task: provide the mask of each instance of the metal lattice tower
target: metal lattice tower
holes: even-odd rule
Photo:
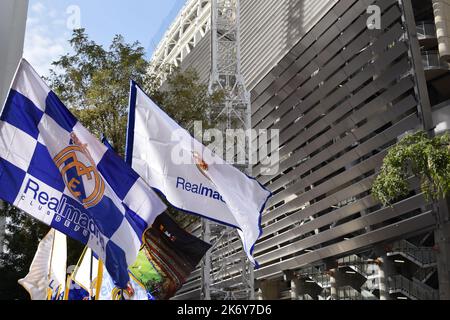
[[[241,71],[240,27],[240,0],[212,0],[211,15],[211,64],[210,93],[221,89],[225,94],[225,100],[223,104],[212,111],[212,119],[224,125],[223,129],[250,128],[250,96],[244,85],[244,80]]]
[[[220,91],[224,93],[224,102],[220,105],[212,108],[210,116],[212,121],[224,132],[229,129],[251,129],[250,114],[250,96],[245,87],[241,69],[240,38],[240,0],[212,0],[211,7],[211,62],[210,93]],[[213,247],[204,258],[202,265],[202,298],[206,300],[215,299],[233,300],[238,299],[245,300],[254,299],[254,278],[253,267],[247,258],[241,246],[238,251],[240,251],[238,257],[229,258],[236,252],[227,250],[234,241],[241,241],[235,229],[229,228],[204,220],[202,230],[204,240],[211,243]],[[237,266],[242,271],[240,277],[236,278],[229,271]],[[250,165],[247,157],[244,169],[250,170]]]

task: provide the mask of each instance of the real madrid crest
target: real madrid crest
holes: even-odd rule
[[[192,156],[195,164],[198,169],[202,174],[204,176],[210,181],[212,181],[211,180],[207,174],[209,167],[208,165],[203,159],[197,152],[192,152]]]
[[[66,186],[71,194],[82,203],[85,208],[87,209],[96,205],[100,202],[104,195],[105,185],[103,180],[96,167],[95,163],[90,154],[86,144],[82,144],[74,132],[70,134],[71,140],[70,146],[62,150],[54,159],[54,161],[62,176]]]

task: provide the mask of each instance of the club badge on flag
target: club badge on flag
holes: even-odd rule
[[[8,202],[61,232],[87,245],[100,257],[117,286],[126,288],[129,280],[128,266],[134,263],[141,246],[143,233],[153,222],[158,215],[166,210],[166,206],[146,183],[121,159],[112,151],[108,149],[81,125],[26,61],[22,60],[0,118],[0,198]]]
[[[160,191],[174,207],[238,229],[246,253],[251,261],[255,263],[252,254],[255,243],[262,233],[260,225],[261,214],[271,193],[254,179],[250,178],[231,165],[226,163],[195,139],[157,106],[139,87],[136,83],[132,82],[131,86],[129,118],[127,140],[126,160],[150,186]]]

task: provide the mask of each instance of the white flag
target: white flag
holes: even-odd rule
[[[32,300],[62,300],[65,289],[67,250],[66,236],[56,230],[52,229],[44,238],[39,245],[28,274],[25,278],[18,281],[28,292]]]
[[[131,85],[129,120],[127,143],[127,161],[138,174],[151,186],[161,192],[174,207],[238,229],[246,253],[251,261],[255,263],[252,254],[255,243],[262,233],[260,222],[262,212],[271,193],[267,190],[254,179],[250,178],[215,155],[207,148],[195,139],[157,106],[133,81]]]
[[[93,291],[98,269],[98,259],[94,257],[93,251],[89,248],[86,248],[83,258],[80,264],[73,274],[72,279],[74,282],[80,285],[94,296]]]
[[[97,279],[97,275],[99,267],[99,263],[93,252],[89,247],[85,247],[79,262],[68,279],[65,300],[92,300],[95,296],[95,292]]]

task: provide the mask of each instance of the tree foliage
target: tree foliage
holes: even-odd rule
[[[384,205],[389,205],[401,198],[406,196],[409,192],[408,178],[415,176],[420,179],[421,190],[429,201],[435,201],[445,197],[449,194],[450,188],[450,136],[447,134],[430,138],[423,130],[419,132],[405,136],[400,142],[391,148],[384,160],[380,173],[373,184],[372,191],[373,196],[377,199]]]
[[[64,55],[58,60],[52,63],[55,69],[51,71],[50,82],[51,86],[61,99],[73,112],[82,124],[98,136],[105,134],[115,146],[125,146],[128,99],[130,78],[141,83],[146,77],[148,63],[144,58],[145,52],[138,42],[131,44],[125,43],[123,37],[118,35],[114,37],[111,44],[107,50],[89,39],[84,29],[75,30],[70,43],[74,53]]]
[[[27,292],[19,287],[17,280],[26,276],[30,265],[33,258],[39,242],[45,235],[50,228],[29,217],[13,206],[7,205],[2,211],[2,216],[6,217],[8,222],[3,246],[7,248],[6,252],[0,255],[1,264],[0,269],[0,299],[14,299],[27,298]]]
[[[20,299],[29,298],[28,294],[16,281],[26,276],[37,249],[39,243],[49,231],[50,227],[33,218],[11,205],[5,204],[4,208],[0,212],[0,216],[5,217],[7,221],[6,233],[2,244],[7,249],[5,253],[0,253],[0,300],[9,299]],[[82,244],[72,239],[68,238],[68,251],[67,264],[68,266],[76,264],[83,248]]]
[[[84,29],[77,29],[74,33],[70,43],[74,52],[63,56],[53,63],[54,68],[49,79],[51,86],[61,99],[74,113],[84,126],[99,137],[104,133],[120,155],[124,155],[128,109],[130,80],[137,81],[150,96],[161,107],[182,126],[186,126],[195,119],[206,123],[208,108],[219,102],[222,97],[220,93],[210,96],[206,85],[199,82],[199,77],[195,71],[189,70],[182,72],[174,67],[174,72],[168,73],[169,66],[160,66],[157,73],[149,73],[149,64],[145,59],[145,49],[137,42],[130,44],[126,43],[121,35],[117,35],[107,50],[90,39]],[[161,89],[162,78],[166,78],[164,89]]]

